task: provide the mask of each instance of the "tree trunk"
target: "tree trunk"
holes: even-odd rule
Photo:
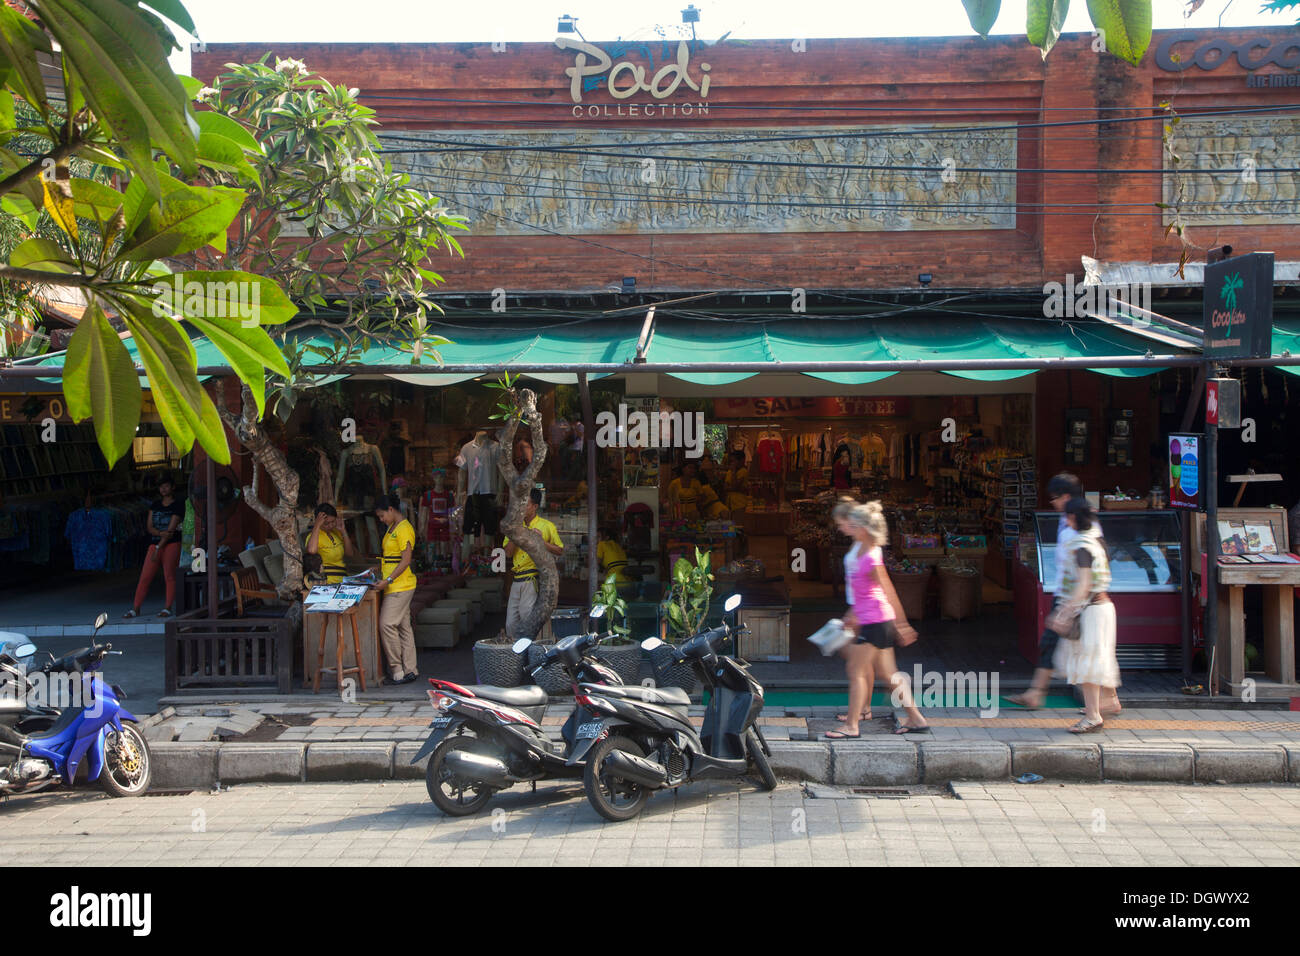
[[[280,599],[296,605],[303,591],[302,549],[296,513],[300,478],[289,466],[285,457],[272,442],[256,418],[256,405],[248,385],[241,386],[241,408],[238,415],[228,410],[223,385],[218,382],[216,390],[216,404],[223,421],[231,428],[242,445],[252,454],[254,462],[252,484],[243,489],[244,502],[272,526],[283,547],[284,575],[277,588]],[[258,498],[258,478],[263,468],[271,478],[279,497],[277,504],[270,508]]]
[[[531,612],[522,622],[520,636],[536,637],[553,613],[558,602],[558,572],[554,556],[547,549],[540,533],[523,527],[524,515],[535,478],[545,461],[547,451],[540,413],[537,408],[535,393],[527,388],[517,392],[519,416],[509,419],[499,449],[498,470],[506,482],[509,493],[507,513],[501,524],[506,535],[533,560],[538,570],[538,598]],[[514,446],[515,435],[521,420],[530,427],[535,451],[531,462],[521,474],[515,470],[510,451]]]

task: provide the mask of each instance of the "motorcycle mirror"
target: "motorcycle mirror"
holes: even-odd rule
[[[106,612],[102,612],[95,620],[94,628],[96,632],[106,624],[108,620],[108,615]]]
[[[741,596],[738,594],[733,594],[725,601],[724,608],[726,612],[731,612],[741,605]]]
[[[603,617],[607,609],[606,605],[602,604],[595,604],[589,612],[589,618],[598,618]]]
[[[663,646],[664,642],[655,637],[651,637],[644,640],[641,644],[642,649],[648,651],[652,651],[659,647]]]
[[[526,651],[529,646],[533,643],[531,639],[527,638],[521,638],[512,645],[513,651],[518,654]]]
[[[33,643],[28,642],[16,646],[13,651],[13,655],[16,660],[21,660],[26,657],[33,655],[37,649]]]

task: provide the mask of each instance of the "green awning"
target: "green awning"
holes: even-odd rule
[[[1273,324],[1273,336],[1272,353],[1274,357],[1282,357],[1284,352],[1289,352],[1293,356],[1300,356],[1300,321],[1293,323]],[[1289,366],[1277,366],[1282,371],[1292,375],[1300,376],[1300,366]]]
[[[658,319],[647,362],[703,365],[713,362],[772,362],[776,371],[781,363],[832,361],[936,361],[964,359],[1086,358],[1092,356],[1142,356],[1151,350],[1149,344],[1136,336],[1098,324],[1049,320],[953,319],[929,317],[915,320],[893,319],[881,320],[812,318],[757,322],[690,321],[678,319]],[[701,385],[719,385],[742,380],[756,373],[690,372],[668,373],[679,379]],[[814,377],[841,384],[865,384],[889,377],[894,372],[808,372]],[[984,371],[950,371],[945,374],[985,381],[1004,381],[1032,374],[1032,370],[1013,369]],[[1095,370],[1099,373],[1121,377],[1145,376],[1162,370],[1153,367]]]

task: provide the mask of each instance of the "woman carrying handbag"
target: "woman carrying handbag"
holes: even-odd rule
[[[1108,595],[1110,572],[1106,548],[1094,514],[1086,498],[1072,498],[1065,507],[1066,521],[1078,534],[1064,548],[1058,556],[1063,572],[1060,604],[1048,619],[1047,626],[1061,636],[1054,655],[1054,664],[1058,675],[1069,683],[1081,685],[1085,704],[1083,718],[1069,729],[1076,734],[1096,732],[1104,727],[1102,697],[1106,697],[1106,713],[1118,713],[1119,705],[1116,689],[1121,684],[1116,653],[1116,610]]]

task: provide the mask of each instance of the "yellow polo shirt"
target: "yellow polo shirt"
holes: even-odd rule
[[[536,577],[537,572],[535,562],[524,550],[518,549],[513,558],[512,569],[515,580],[527,580]],[[563,543],[554,524],[548,520],[539,516],[534,518],[532,522],[525,525],[527,529],[537,531],[542,537],[545,542],[563,548]],[[503,545],[509,543],[510,538],[504,537]]]
[[[383,542],[382,574],[385,578],[394,571],[401,562],[402,554],[409,545],[413,553],[416,540],[415,532],[409,521],[402,519],[384,535]],[[387,586],[386,591],[390,593],[402,592],[415,589],[417,585],[417,578],[409,566]]]
[[[345,551],[342,534],[321,530],[317,537],[317,552],[322,564],[321,572],[326,576],[327,582],[333,584],[340,583],[345,574],[344,559]]]

